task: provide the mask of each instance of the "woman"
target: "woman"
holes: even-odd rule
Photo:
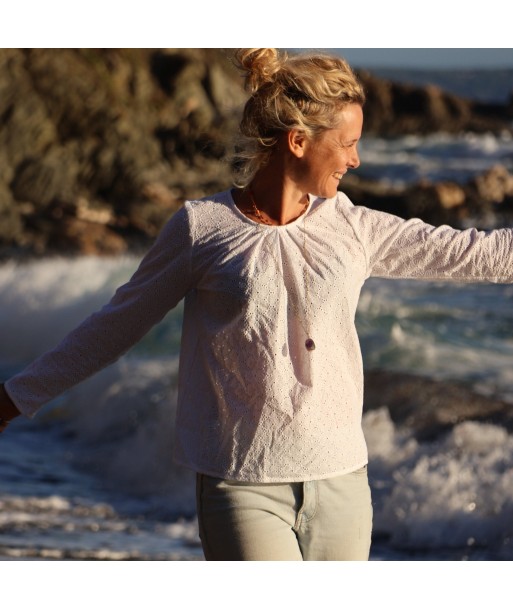
[[[53,397],[117,359],[185,296],[181,352],[175,458],[197,472],[197,504],[200,533],[207,560],[368,560],[372,525],[371,497],[367,477],[367,451],[362,431],[363,369],[354,320],[360,289],[369,276],[466,281],[512,281],[513,231],[499,230],[488,233],[431,226],[354,205],[337,188],[346,171],[359,167],[357,147],[362,132],[364,91],[349,67],[341,58],[320,55],[287,57],[272,49],[243,49],[236,56],[251,95],[245,107],[236,162],[236,188],[196,201],[189,201],[172,217],[130,281],[118,290],[109,304],[70,333],[55,349],[41,357],[5,384],[0,410],[3,426],[19,411],[29,417]]]

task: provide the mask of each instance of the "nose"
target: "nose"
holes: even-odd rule
[[[348,165],[351,169],[355,169],[359,167],[360,165],[360,160],[359,156],[358,151],[355,146],[352,152],[351,156],[350,156],[348,161]]]

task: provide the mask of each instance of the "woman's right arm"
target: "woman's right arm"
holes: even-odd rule
[[[117,290],[111,301],[100,310],[89,317],[70,333],[52,350],[38,358],[18,374],[7,381],[5,386],[12,403],[26,416],[31,417],[44,404],[118,359],[135,344],[176,305],[194,285],[192,266],[192,241],[188,211],[184,205],[169,221],[131,279]]]

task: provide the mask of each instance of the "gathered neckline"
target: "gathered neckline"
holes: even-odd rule
[[[281,225],[270,225],[253,220],[244,214],[235,202],[232,192],[232,189],[228,190],[229,201],[230,205],[240,217],[250,224],[272,230],[275,229],[284,229],[295,226],[297,224],[306,217],[309,212],[315,198],[312,194],[307,194],[308,198],[308,204],[300,215],[289,223]]]

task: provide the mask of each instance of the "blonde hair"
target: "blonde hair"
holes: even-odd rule
[[[258,169],[267,163],[277,143],[280,134],[295,129],[301,130],[309,137],[314,137],[323,131],[336,126],[338,113],[343,106],[353,103],[363,106],[365,99],[363,88],[351,68],[343,58],[319,53],[305,53],[291,56],[272,48],[257,48],[253,49],[238,49],[235,53],[235,63],[245,76],[245,88],[251,95],[245,105],[241,122],[239,136],[233,160],[235,186],[244,187],[252,180]]]

